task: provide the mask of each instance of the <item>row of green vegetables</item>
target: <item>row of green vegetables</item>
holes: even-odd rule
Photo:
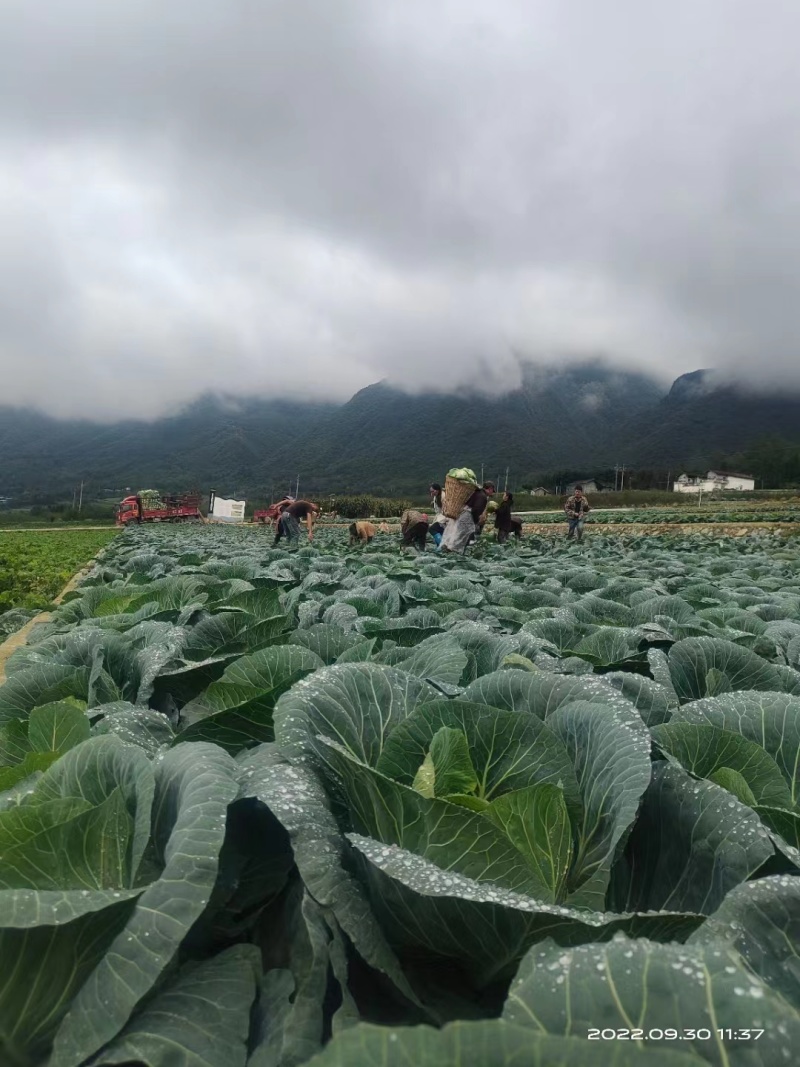
[[[763,522],[792,523],[800,521],[800,509],[795,504],[780,508],[759,508],[721,507],[707,508],[695,506],[672,509],[664,508],[605,510],[589,513],[588,522],[616,524],[660,524],[729,523]],[[537,523],[564,523],[566,518],[562,511],[549,514],[532,514],[527,517]]]
[[[354,550],[330,534],[292,553],[249,530],[201,528],[129,530],[112,544],[82,588],[10,659],[0,695],[0,951],[12,964],[0,980],[0,1062],[16,1067],[144,1064],[150,1067],[290,1067],[307,1061],[323,1065],[628,1064],[646,1057],[656,1065],[791,1063],[800,1037],[800,581],[796,545],[775,536],[730,540],[595,537],[583,549],[531,539],[515,553],[484,545],[479,558],[453,559],[374,546]]]

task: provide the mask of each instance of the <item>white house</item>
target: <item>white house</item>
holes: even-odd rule
[[[246,501],[219,497],[212,489],[210,499],[209,516],[212,520],[230,523],[243,523],[245,516]]]
[[[717,491],[746,491],[755,489],[755,479],[750,475],[738,473],[711,470],[703,477],[690,476],[683,472],[673,484],[673,491],[687,493],[709,493]]]
[[[595,479],[591,478],[585,478],[568,483],[565,487],[565,491],[567,495],[571,495],[579,484],[585,493],[597,493],[601,491]]]

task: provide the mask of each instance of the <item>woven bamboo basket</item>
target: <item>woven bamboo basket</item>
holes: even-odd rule
[[[476,486],[458,481],[448,476],[446,477],[442,503],[442,509],[446,517],[456,520],[460,515],[466,503],[475,491]]]

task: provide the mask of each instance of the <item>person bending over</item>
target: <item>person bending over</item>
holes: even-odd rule
[[[275,539],[273,545],[277,546],[282,537],[286,537],[290,544],[295,543],[299,540],[300,522],[306,522],[309,542],[313,540],[313,523],[320,510],[319,505],[304,500],[300,500],[285,504],[282,508],[279,519]]]
[[[376,534],[377,530],[373,523],[365,520],[361,520],[350,523],[349,530],[349,542],[351,546],[357,544],[370,544]]]
[[[401,534],[403,546],[413,546],[420,551],[424,551],[429,530],[428,515],[413,509],[408,509],[401,515]]]
[[[508,540],[512,533],[517,541],[522,537],[522,520],[512,515],[513,494],[506,491],[500,504],[495,513],[495,528],[497,532],[497,540],[499,544]]]

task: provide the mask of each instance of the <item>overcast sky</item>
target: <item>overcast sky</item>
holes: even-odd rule
[[[513,351],[540,362],[604,356],[669,379],[688,370],[711,365],[766,381],[800,385],[800,11],[797,0],[673,0],[669,4],[619,0],[191,0],[2,0],[0,18],[0,402],[35,405],[55,414],[110,418],[131,400],[157,415],[206,391],[341,398],[382,377],[414,390],[483,382],[497,388],[513,386],[519,372]]]

